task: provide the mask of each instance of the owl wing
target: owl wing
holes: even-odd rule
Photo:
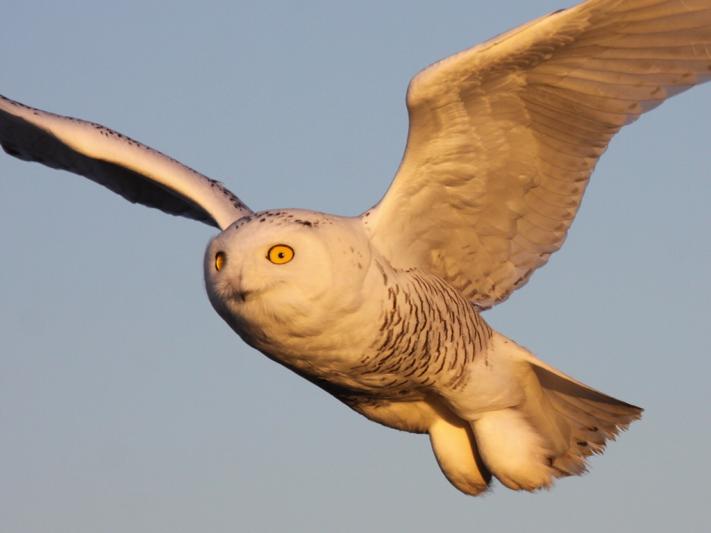
[[[40,162],[48,166],[79,174],[106,187],[130,201],[159,209],[165,212],[190,218],[224,229],[233,221],[252,212],[222,184],[203,175],[167,156],[115,131],[98,124],[42,111],[0,96],[0,144],[7,153],[23,160]]]
[[[412,79],[406,96],[410,122],[406,149],[396,177],[381,202],[361,216],[375,246],[396,266],[422,268],[443,277],[483,309],[504,300],[561,246],[576,213],[592,170],[614,133],[671,96],[711,78],[711,0],[590,0],[567,10],[550,14],[430,66]]]

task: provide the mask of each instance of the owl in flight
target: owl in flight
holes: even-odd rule
[[[596,162],[616,132],[669,97],[711,78],[711,0],[591,0],[543,17],[430,66],[414,77],[406,94],[410,121],[406,150],[394,180],[380,202],[355,218],[295,209],[254,212],[225,187],[151,148],[98,124],[52,114],[0,97],[0,144],[9,155],[82,175],[134,202],[216,226],[221,232],[206,246],[204,273],[209,300],[221,317],[250,345],[323,389],[372,421],[400,430],[428,434],[441,472],[460,490],[473,496],[486,490],[493,476],[510,489],[534,490],[550,486],[555,478],[584,473],[588,455],[603,452],[606,442],[640,416],[642,409],[598,392],[554,368],[490,327],[480,312],[503,301],[562,245]]]

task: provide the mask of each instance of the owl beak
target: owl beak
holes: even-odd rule
[[[253,291],[242,289],[241,289],[234,292],[235,296],[236,299],[242,302],[246,302],[248,298],[253,292]]]
[[[252,296],[255,291],[254,288],[249,287],[249,282],[245,283],[245,276],[243,271],[240,271],[239,275],[232,279],[231,282],[233,295],[236,300],[240,302],[245,302]]]

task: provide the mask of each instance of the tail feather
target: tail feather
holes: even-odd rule
[[[490,409],[483,409],[482,404],[474,404],[478,410],[468,405],[469,411],[459,408],[458,415],[472,422],[473,433],[484,464],[502,483],[513,489],[534,490],[551,486],[554,478],[581,474],[587,471],[586,459],[591,455],[602,453],[607,443],[641,416],[642,409],[595,390],[541,361],[527,350],[499,334],[495,334],[487,355],[488,363],[477,369],[481,378],[472,387],[473,392],[489,383],[496,384],[498,393]],[[470,396],[477,399],[490,398],[488,393]]]
[[[553,459],[552,464],[558,477],[580,474],[587,470],[585,458],[593,454],[603,453],[607,441],[612,440],[631,423],[640,418],[643,410],[638,407],[616,399],[593,389],[544,364],[531,355],[530,363],[536,377],[548,401],[555,412],[567,424],[569,438],[567,448],[564,453]]]

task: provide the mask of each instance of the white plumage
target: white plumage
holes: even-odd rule
[[[550,485],[554,477],[583,473],[587,455],[602,451],[607,440],[639,416],[642,410],[593,390],[544,363],[487,325],[478,312],[505,299],[562,245],[596,161],[618,129],[672,95],[708,79],[711,72],[711,1],[593,0],[540,19],[431,66],[413,79],[407,95],[410,123],[407,148],[394,182],[380,203],[359,217],[347,218],[301,210],[253,212],[222,185],[157,152],[100,125],[43,112],[0,97],[0,143],[10,155],[79,173],[136,202],[213,224],[223,231],[209,243],[205,256],[205,277],[209,297],[216,310],[245,341],[324,389],[370,419],[397,429],[429,434],[438,463],[449,480],[462,491],[476,495],[487,488],[492,475],[510,488],[533,490]]]

